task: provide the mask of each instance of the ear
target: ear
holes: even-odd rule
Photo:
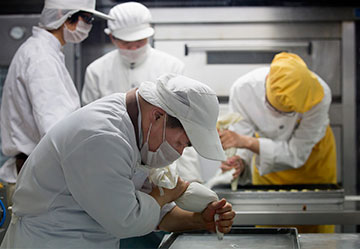
[[[152,113],[154,115],[152,115],[155,121],[161,118],[161,116],[165,115],[164,114],[164,111],[158,108],[155,108]]]
[[[110,39],[114,46],[115,45],[116,47],[116,42],[114,38],[110,32],[109,37]]]

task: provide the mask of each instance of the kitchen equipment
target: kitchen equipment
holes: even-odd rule
[[[280,249],[300,249],[300,245],[298,239],[298,233],[296,228],[257,228],[233,227],[230,233],[224,235],[223,240],[218,241],[215,235],[205,231],[198,231],[177,233],[173,233],[164,241],[163,241],[159,247],[161,249],[186,249],[190,248],[195,249],[205,249],[220,248],[224,249],[241,248],[252,249],[265,248],[269,249],[273,248]]]
[[[231,203],[236,214],[233,225],[241,226],[260,225],[337,225],[349,225],[360,224],[360,211],[354,208],[358,196],[345,196],[343,188],[338,185],[326,184],[304,185],[257,185],[239,186],[237,191],[231,191],[229,185],[218,185],[213,188],[220,198],[225,198]]]
[[[236,211],[313,211],[322,211],[344,210],[344,189],[337,185],[327,184],[306,184],[304,185],[259,185],[239,186],[238,191],[232,191],[227,185],[219,185],[214,187],[213,190],[218,194],[219,198],[224,198],[233,205],[233,209]]]

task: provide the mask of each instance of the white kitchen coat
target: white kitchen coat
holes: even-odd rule
[[[19,175],[17,186],[14,196],[13,217],[2,244],[2,248],[119,248],[119,239],[129,237],[144,235],[154,230],[165,213],[174,207],[174,203],[164,206],[160,213],[160,207],[153,197],[145,193],[152,190],[147,180],[148,172],[142,167],[138,166],[141,158],[136,142],[135,131],[125,106],[125,94],[119,93],[104,98],[88,105],[78,110],[56,124],[44,137],[29,157]]]
[[[317,75],[319,81],[324,90],[324,97],[321,102],[308,111],[303,114],[298,113],[290,117],[278,114],[271,111],[265,103],[265,79],[269,71],[269,67],[256,69],[250,72],[238,79],[231,88],[229,103],[231,112],[238,112],[244,118],[230,128],[240,134],[244,135],[253,136],[256,132],[259,136],[260,148],[260,154],[257,158],[258,162],[256,164],[259,170],[260,175],[294,168],[298,168],[305,164],[314,146],[324,137],[329,121],[328,113],[331,101],[331,93],[330,89],[324,81]],[[244,149],[238,149],[237,154],[245,160],[246,164],[250,165],[253,154],[250,150]]]
[[[37,27],[33,27],[33,35],[19,48],[14,57],[9,68],[3,91],[1,107],[1,131],[2,149],[4,154],[11,157],[0,170],[0,178],[7,182],[16,182],[16,171],[14,156],[22,152],[27,155],[31,153],[40,140],[53,125],[58,121],[80,107],[80,99],[73,82],[65,66],[64,56],[60,42],[56,37],[44,29]]]
[[[183,74],[184,70],[184,64],[178,59],[173,56],[159,50],[154,49],[149,46],[148,56],[144,61],[138,64],[134,65],[134,68],[130,68],[129,65],[121,60],[119,49],[116,49],[108,53],[94,61],[87,67],[82,94],[82,104],[85,105],[99,98],[118,92],[125,92],[131,89],[139,86],[142,81],[150,81],[154,82],[161,75],[165,73],[170,73]]]

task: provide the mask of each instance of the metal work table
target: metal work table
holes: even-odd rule
[[[301,249],[356,249],[360,248],[360,234],[355,234],[351,233],[347,234],[346,233],[342,234],[299,234],[299,238]]]
[[[324,225],[331,224],[336,225],[340,224],[343,225],[347,225],[360,224],[360,211],[349,210],[337,211],[236,211],[236,215],[234,221],[234,225],[255,225],[253,224],[262,225]]]
[[[234,226],[271,225],[356,225],[360,224],[360,210],[356,210],[356,202],[360,200],[360,196],[345,196],[343,189],[336,185],[284,185],[258,186],[255,185],[251,186],[245,186],[237,191],[233,191],[227,186],[220,186],[214,189],[220,198],[224,198],[231,203],[236,214],[234,221]]]
[[[337,233],[335,234],[300,234],[299,236],[300,248],[303,249],[356,249],[360,248],[360,234],[356,233],[357,234],[351,233]],[[164,241],[171,235],[167,234],[164,237],[160,246],[164,243]]]

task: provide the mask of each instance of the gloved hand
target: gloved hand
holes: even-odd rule
[[[156,185],[154,185],[152,190],[149,194],[157,201],[160,206],[161,207],[167,203],[169,203],[177,199],[185,192],[189,185],[189,182],[187,182],[178,177],[176,186],[172,189],[164,188],[162,188],[162,192]]]
[[[232,205],[229,203],[224,199],[221,200],[212,202],[207,207],[201,214],[203,219],[205,223],[206,230],[210,231],[211,232],[215,232],[216,230],[216,225],[218,226],[218,230],[223,233],[227,233],[230,232],[234,220],[235,214],[235,213],[232,209]],[[214,219],[214,215],[216,214],[220,215],[219,216],[219,220],[218,220],[215,225]]]

